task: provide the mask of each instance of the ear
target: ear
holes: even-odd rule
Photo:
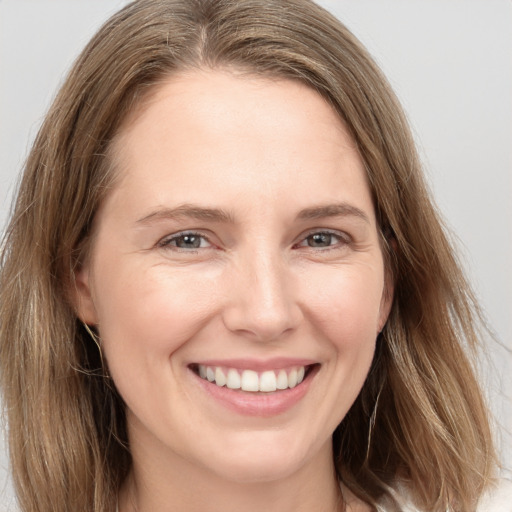
[[[78,317],[83,322],[88,325],[96,325],[98,322],[97,313],[94,304],[91,286],[91,275],[89,266],[85,264],[74,272],[74,280],[71,284],[71,289],[70,291],[71,299]]]

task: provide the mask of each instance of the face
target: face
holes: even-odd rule
[[[150,457],[182,463],[236,481],[258,481],[282,478],[331,458],[331,435],[360,392],[372,361],[376,337],[388,316],[389,298],[373,205],[362,161],[341,120],[321,96],[298,82],[241,76],[223,71],[196,71],[169,79],[127,124],[115,142],[115,161],[120,178],[98,213],[92,250],[77,276],[77,305],[82,321],[97,326],[112,378],[126,403],[129,434],[134,461]]]

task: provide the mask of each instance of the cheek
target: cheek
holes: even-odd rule
[[[382,273],[378,265],[360,265],[351,267],[347,266],[331,269],[322,276],[317,275],[315,279],[304,282],[304,293],[307,294],[304,302],[309,314],[331,342],[340,348],[356,348],[368,341],[373,344],[378,333],[383,289],[383,280]]]
[[[200,278],[193,273],[176,271],[171,273],[163,265],[159,267],[141,268],[129,267],[112,272],[105,266],[102,275],[98,275],[95,301],[97,308],[100,332],[111,371],[115,372],[117,368],[123,368],[123,373],[129,373],[129,368],[141,367],[145,364],[164,364],[172,354],[191,338],[211,317],[214,306],[212,297],[205,289],[204,275]]]

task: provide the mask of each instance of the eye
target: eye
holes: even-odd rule
[[[316,234],[309,235],[306,239],[307,245],[310,247],[327,247],[332,245],[333,241],[336,241],[335,237],[330,233],[314,233]]]
[[[159,242],[160,247],[164,247],[176,248],[184,250],[194,250],[198,249],[211,247],[211,244],[205,236],[199,233],[191,232],[181,233],[166,238]]]
[[[345,236],[340,233],[336,233],[328,231],[319,231],[317,232],[311,233],[299,242],[296,246],[297,247],[317,248],[321,249],[326,248],[332,248],[345,245],[351,242],[346,234]]]

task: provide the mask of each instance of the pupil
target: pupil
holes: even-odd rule
[[[186,248],[199,248],[200,246],[200,239],[198,236],[192,235],[184,235],[178,239],[177,244],[179,247]]]
[[[310,237],[309,246],[314,247],[325,247],[330,245],[331,243],[332,235],[331,235],[327,233],[318,233],[316,234],[315,234]]]

